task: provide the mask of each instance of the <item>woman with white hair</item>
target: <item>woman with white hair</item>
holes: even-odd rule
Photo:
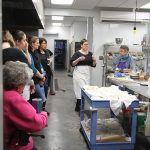
[[[3,95],[4,99],[4,150],[32,150],[33,148],[33,142],[31,136],[30,138],[30,133],[39,131],[43,128],[44,128],[47,123],[47,113],[42,111],[41,113],[37,114],[35,109],[24,99],[21,95],[26,84],[32,77],[32,71],[27,65],[27,64],[17,61],[17,62],[10,61],[5,63],[3,70],[3,79],[4,91]],[[20,134],[23,133],[25,134]],[[24,139],[23,141],[21,140]]]

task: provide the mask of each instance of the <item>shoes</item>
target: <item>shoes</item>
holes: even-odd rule
[[[80,112],[80,108],[81,100],[79,99],[77,99],[76,106],[75,105],[75,110],[76,112]]]
[[[80,108],[78,104],[76,102],[75,111],[78,112],[80,111]]]
[[[50,91],[49,94],[50,95],[54,95],[57,94],[53,91]]]

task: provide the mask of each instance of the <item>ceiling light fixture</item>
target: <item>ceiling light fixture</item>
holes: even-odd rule
[[[74,0],[51,0],[51,4],[60,5],[72,5],[72,4]]]
[[[61,26],[63,24],[61,23],[52,23],[53,26]]]
[[[137,11],[137,0],[136,0],[136,4],[135,13],[135,17],[134,24],[133,31],[136,31],[136,21],[137,13],[136,15]]]
[[[64,17],[62,16],[52,16],[52,20],[64,20]]]

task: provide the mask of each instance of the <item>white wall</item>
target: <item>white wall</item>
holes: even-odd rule
[[[46,26],[46,28],[44,30],[44,37],[47,39],[48,43],[48,47],[53,53],[54,51],[54,40],[57,39],[70,40],[70,27],[62,27],[50,26]]]
[[[74,38],[75,42],[79,42],[84,38],[86,38],[87,28],[87,22],[74,22],[73,26],[74,34]]]
[[[114,42],[116,37],[121,37],[123,38],[123,42],[122,44],[130,45],[135,44],[141,44],[142,39],[144,34],[147,33],[147,29],[146,25],[142,24],[138,24],[137,27],[137,31],[135,35],[133,32],[133,24],[114,24],[100,23],[96,21],[94,22],[93,31],[93,43],[94,53],[97,59],[97,65],[95,69],[93,69],[92,76],[92,85],[96,85],[101,86],[102,78],[102,64],[103,66],[102,60],[100,60],[97,58],[101,55],[103,55],[103,45],[107,43]]]
[[[54,54],[54,40],[56,39],[67,40],[69,43],[70,39],[70,27],[62,27],[50,26],[46,26],[46,29],[45,27],[43,37],[46,38],[48,43],[47,44],[47,48],[50,49]],[[53,64],[53,69],[54,67],[54,62]]]

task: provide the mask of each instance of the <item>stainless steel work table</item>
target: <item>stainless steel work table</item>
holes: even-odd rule
[[[109,82],[122,87],[126,88],[135,92],[148,98],[150,98],[150,88],[148,86],[144,86],[139,84],[140,81],[136,81],[128,82],[127,83],[123,81],[115,79],[116,78],[109,78],[109,80],[108,78]]]

